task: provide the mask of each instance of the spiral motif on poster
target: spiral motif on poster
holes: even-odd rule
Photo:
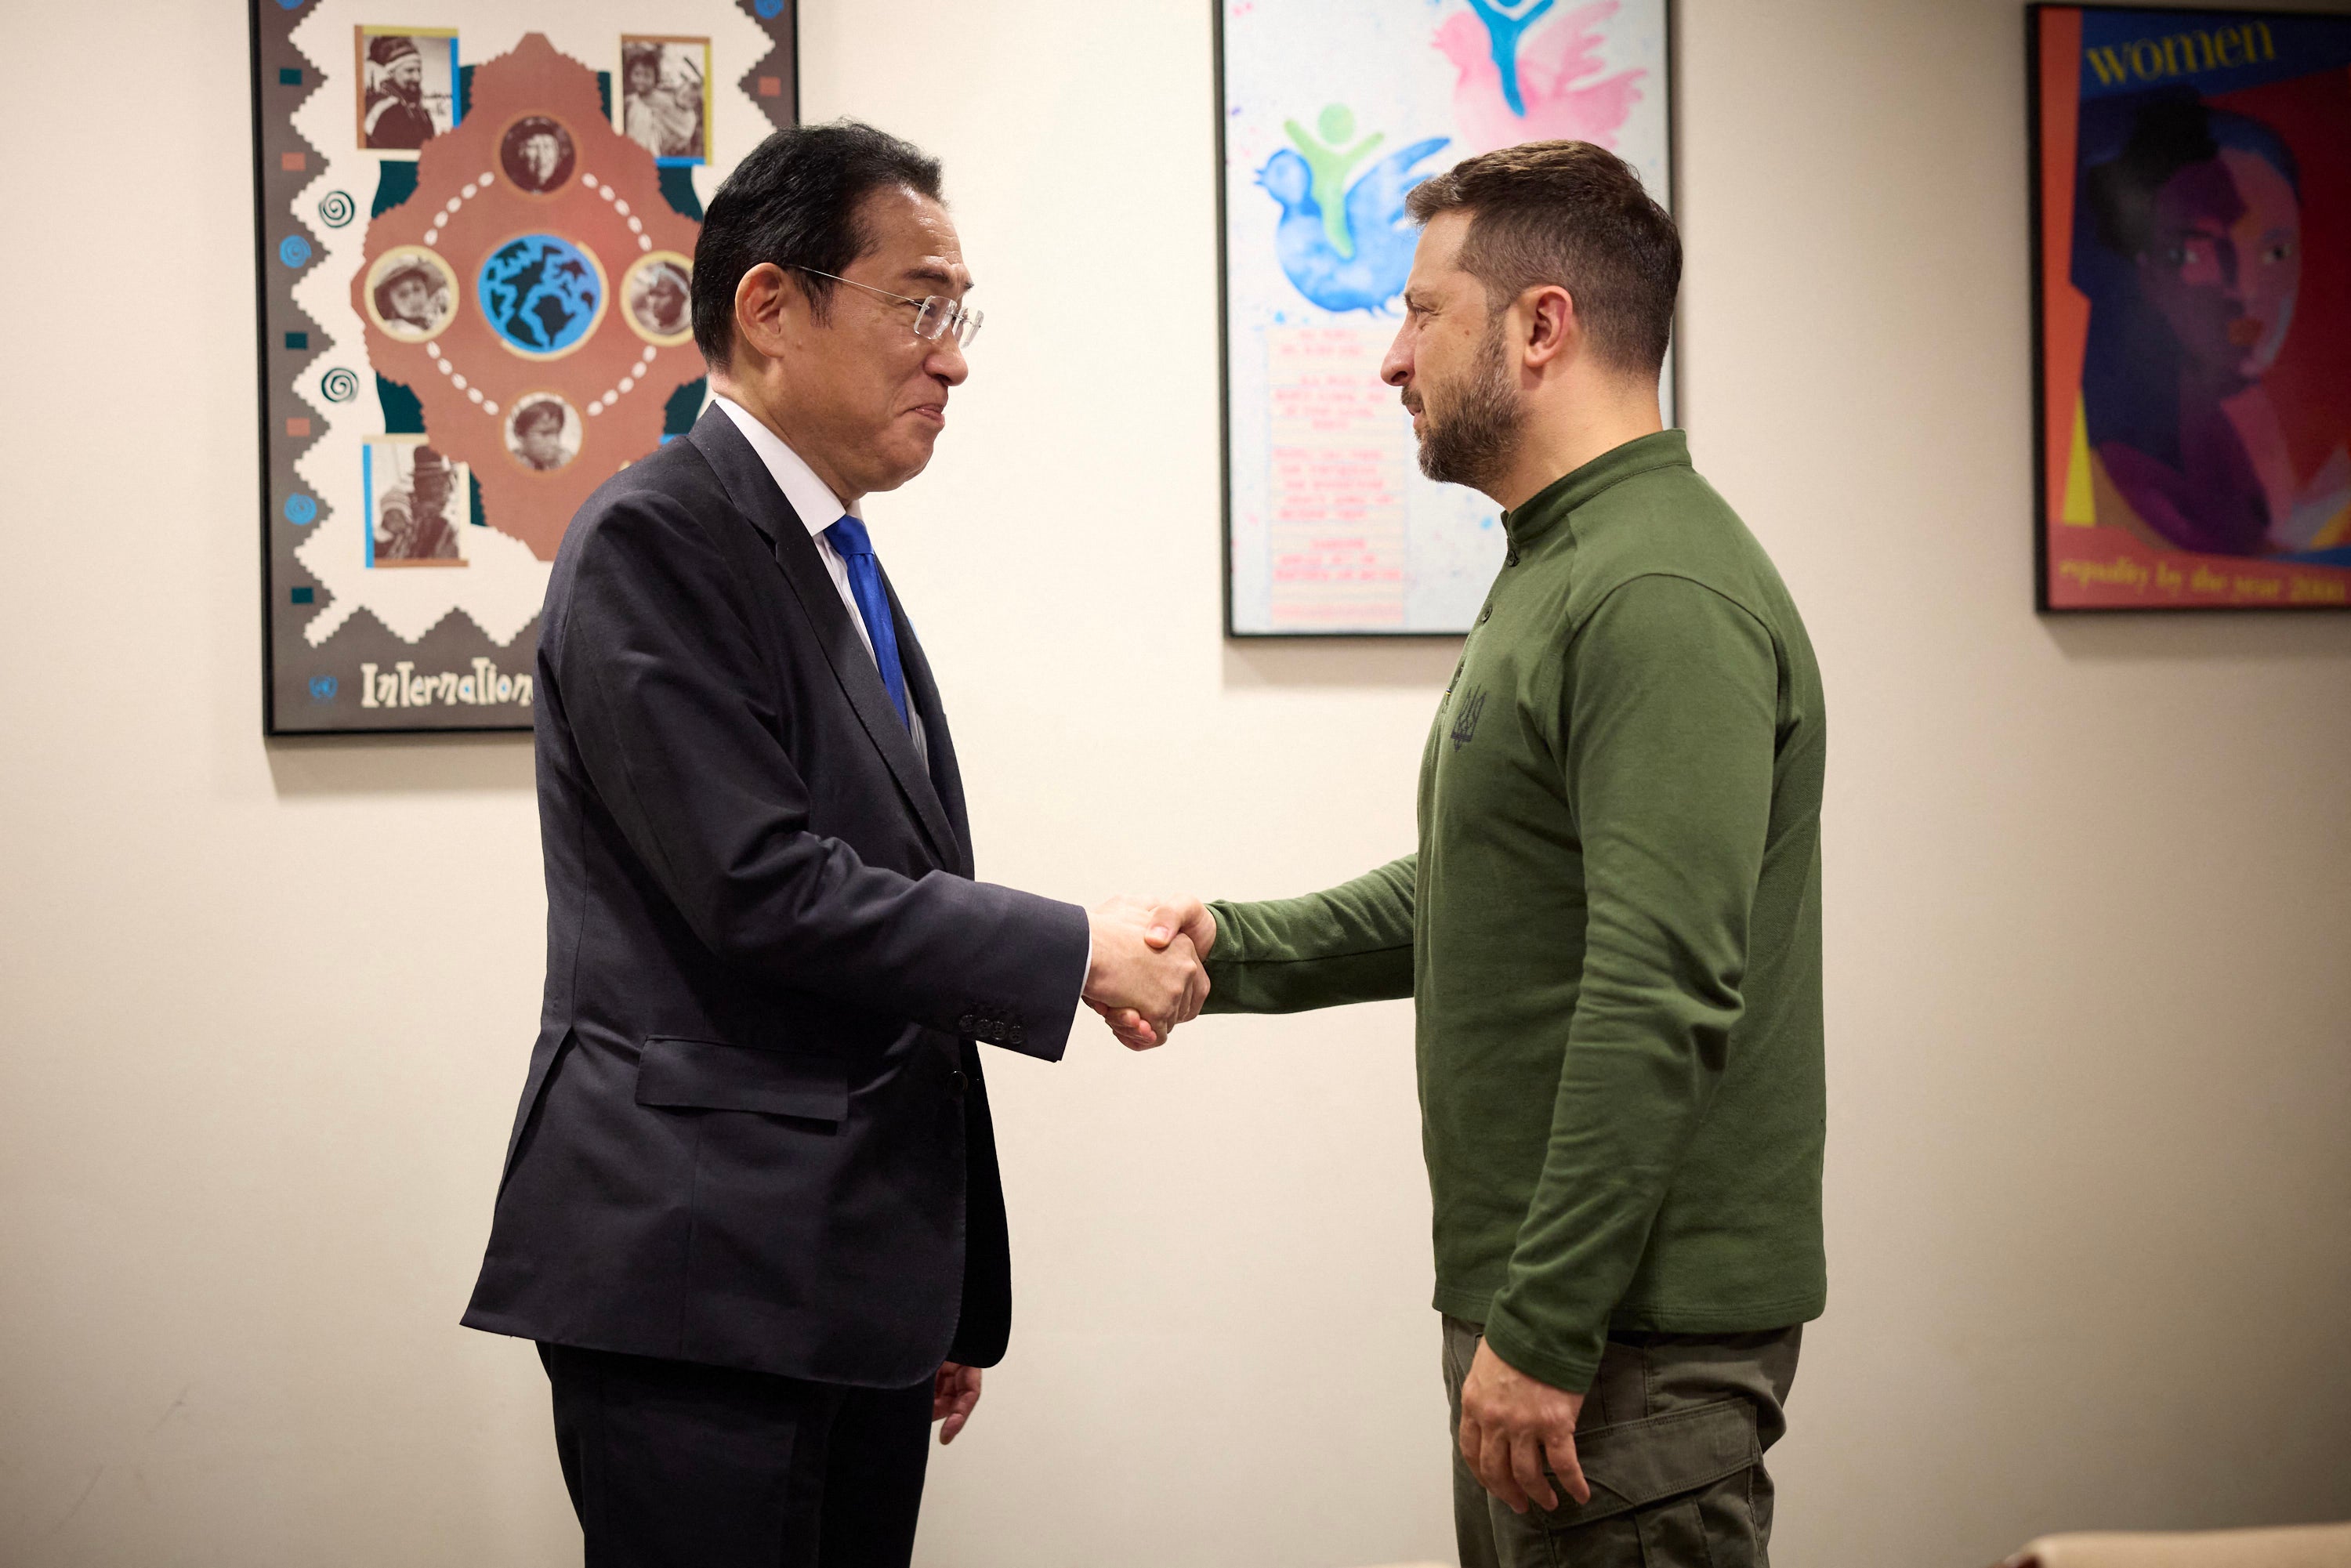
[[[321,392],[330,402],[349,402],[357,397],[360,384],[358,377],[347,368],[336,367],[327,371],[321,379],[320,385]]]
[[[355,202],[348,193],[339,189],[326,193],[319,202],[318,210],[320,220],[329,228],[341,228],[351,222],[356,213]]]

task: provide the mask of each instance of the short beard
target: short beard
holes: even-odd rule
[[[1505,361],[1503,322],[1497,319],[1480,346],[1470,381],[1459,392],[1457,404],[1443,421],[1425,413],[1426,429],[1419,444],[1418,464],[1428,479],[1484,490],[1502,477],[1515,457],[1525,416]]]

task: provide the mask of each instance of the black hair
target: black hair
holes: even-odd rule
[[[827,320],[835,283],[799,268],[840,275],[872,248],[872,238],[858,219],[862,202],[875,191],[901,185],[932,200],[942,200],[939,162],[911,144],[866,124],[845,119],[827,124],[784,129],[768,137],[737,166],[709,204],[695,247],[691,284],[694,337],[707,364],[726,369],[733,350],[735,295],[743,276],[765,262],[786,269],[808,298],[818,320]]]

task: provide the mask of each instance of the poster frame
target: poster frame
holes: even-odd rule
[[[277,597],[289,589],[277,562],[280,515],[277,466],[281,442],[301,439],[281,435],[276,416],[281,413],[272,350],[283,323],[273,322],[272,175],[281,181],[293,172],[271,168],[266,57],[275,35],[265,35],[265,19],[284,29],[298,24],[306,0],[247,0],[249,122],[253,202],[257,536],[262,735],[268,742],[446,735],[528,736],[534,732],[530,709],[514,721],[489,723],[293,724],[279,709]],[[770,54],[752,63],[743,78],[775,76],[780,79],[768,119],[785,125],[799,123],[802,97],[797,0],[737,0],[741,9],[770,35]],[[516,640],[527,669],[535,673],[536,618]],[[318,78],[321,90],[350,90],[332,66]],[[705,136],[716,106],[705,99]]]
[[[1228,169],[1226,126],[1228,121],[1224,0],[1207,0],[1212,29],[1210,99],[1213,130],[1218,409],[1219,568],[1223,636],[1228,641],[1273,643],[1372,641],[1426,643],[1465,640],[1470,630],[1332,631],[1237,629],[1234,601],[1232,405]],[[1662,10],[1664,36],[1667,190],[1666,204],[1678,228],[1682,221],[1680,93],[1681,0],[1664,0]],[[1677,290],[1668,374],[1669,392],[1678,423],[1683,414],[1682,297]]]
[[[2170,5],[2080,4],[2055,0],[2035,0],[2023,8],[2027,119],[2026,182],[2029,201],[2028,256],[2031,319],[2030,395],[2027,403],[2032,421],[2031,482],[2033,495],[2032,560],[2035,614],[2053,617],[2081,617],[2209,615],[2301,616],[2351,612],[2351,603],[2233,603],[2195,602],[2108,605],[2053,603],[2051,590],[2051,486],[2049,347],[2045,256],[2051,217],[2044,200],[2043,16],[2047,13],[2141,13],[2168,10],[2198,15],[2227,15],[2258,20],[2335,18],[2351,26],[2351,12],[2294,11],[2209,4]]]

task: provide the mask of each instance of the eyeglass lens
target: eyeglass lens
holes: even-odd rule
[[[955,301],[941,296],[930,296],[922,300],[914,326],[915,333],[924,339],[935,340],[952,333],[959,347],[968,346],[979,332],[983,318],[981,312],[961,307]]]

